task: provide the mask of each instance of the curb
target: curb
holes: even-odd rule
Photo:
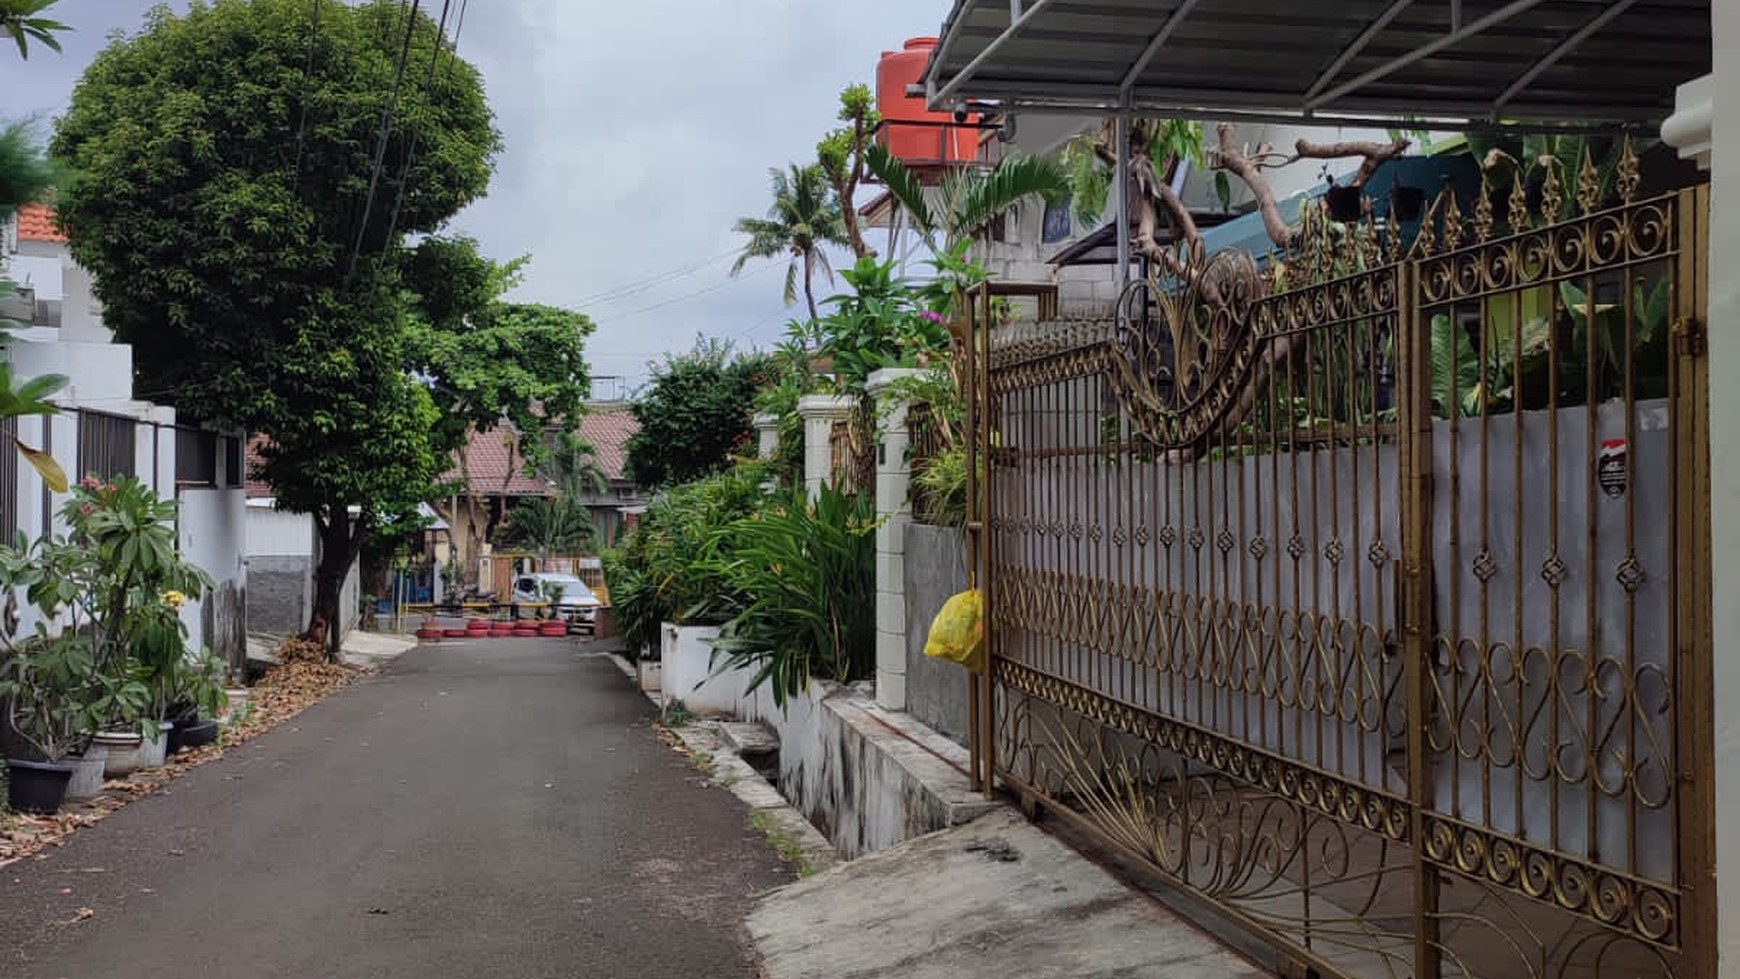
[[[796,847],[796,854],[781,853],[785,857],[795,856],[800,876],[816,875],[842,861],[832,843],[751,766],[740,758],[725,742],[719,733],[718,722],[696,721],[680,726],[667,726],[692,756],[712,759],[704,768],[710,776],[710,783],[728,790],[748,807],[751,821],[771,839],[782,836]],[[639,689],[637,671],[631,663],[615,652],[601,651],[596,654],[608,657]],[[655,707],[663,709],[657,695],[641,691]]]

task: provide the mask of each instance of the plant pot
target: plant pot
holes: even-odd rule
[[[191,749],[213,744],[217,739],[220,725],[214,720],[203,720],[177,726],[181,749]]]
[[[181,721],[175,721],[169,728],[165,736],[166,741],[165,756],[166,760],[175,755],[182,749],[184,725]]]
[[[1392,218],[1402,221],[1414,221],[1420,217],[1424,209],[1425,191],[1421,188],[1397,184],[1390,189],[1390,212]]]
[[[8,759],[6,763],[8,778],[8,801],[10,808],[16,812],[49,815],[58,812],[65,798],[68,784],[73,774],[73,766],[66,764],[52,764]]]
[[[643,691],[650,693],[661,691],[662,671],[662,664],[657,661],[650,661],[642,659],[638,662],[637,666],[640,686]]]
[[[82,755],[65,757],[63,763],[71,766],[72,773],[67,785],[65,798],[75,800],[92,799],[101,792],[108,751],[107,746],[93,740]]]
[[[227,707],[221,719],[226,720],[231,718],[247,704],[251,696],[251,692],[246,688],[226,688]]]
[[[143,738],[136,732],[118,732],[100,732],[94,736],[94,743],[102,745],[106,750],[104,772],[105,778],[125,778],[140,767]]]
[[[1362,215],[1362,201],[1363,197],[1361,188],[1349,186],[1331,186],[1325,193],[1324,197],[1330,219],[1344,223],[1358,220]]]
[[[167,722],[158,722],[156,735],[143,738],[139,751],[139,767],[144,768],[160,767],[166,762],[168,751],[168,736],[173,725]]]

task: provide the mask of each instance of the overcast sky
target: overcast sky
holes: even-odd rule
[[[768,167],[813,158],[815,141],[833,122],[837,94],[847,83],[872,83],[878,54],[912,36],[936,33],[949,9],[947,0],[470,0],[459,42],[460,54],[479,67],[507,144],[487,198],[456,218],[451,230],[472,234],[495,259],[532,254],[527,282],[515,298],[579,308],[598,323],[589,351],[597,374],[644,378],[646,361],[691,346],[697,333],[733,339],[741,346],[776,342],[789,315],[781,300],[783,266],[755,262],[731,282],[732,221],[763,213],[768,203]],[[63,0],[50,13],[75,27],[60,56],[39,47],[26,64],[0,58],[0,119],[58,115],[77,78],[113,29],[136,30],[152,0]]]

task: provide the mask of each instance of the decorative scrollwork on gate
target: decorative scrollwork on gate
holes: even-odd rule
[[[1248,253],[1229,249],[1205,258],[1200,241],[1180,246],[1183,288],[1178,290],[1156,277],[1132,282],[1123,292],[1116,308],[1114,389],[1136,432],[1167,448],[1192,445],[1217,429],[1247,384],[1261,353],[1261,339],[1253,329],[1252,307],[1266,291],[1255,261]]]

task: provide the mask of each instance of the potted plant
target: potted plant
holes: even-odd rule
[[[9,701],[8,721],[13,731],[29,746],[36,758],[7,758],[9,802],[14,810],[49,814],[59,810],[77,769],[83,768],[86,781],[75,794],[86,798],[100,788],[104,762],[101,753],[85,754],[95,732],[107,718],[118,715],[137,716],[146,703],[146,687],[131,673],[108,674],[94,652],[90,635],[66,630],[51,635],[46,624],[39,623],[37,634],[13,646],[0,679],[0,696]]]
[[[1343,223],[1357,221],[1362,216],[1363,206],[1362,188],[1355,186],[1331,185],[1324,194],[1325,204],[1331,220]]]

